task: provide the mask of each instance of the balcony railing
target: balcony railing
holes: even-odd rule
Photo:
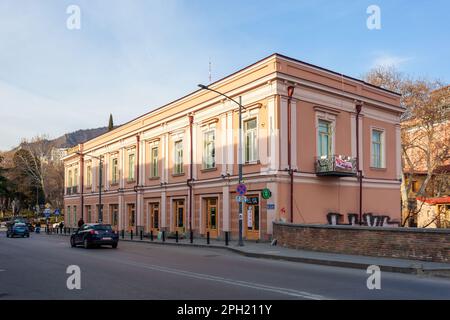
[[[316,158],[316,175],[321,176],[356,176],[357,172],[356,167],[356,158],[354,157],[338,155],[331,155],[329,156],[322,156]]]
[[[67,187],[66,190],[66,195],[71,195],[72,193],[72,187]]]
[[[78,187],[77,186],[73,186],[72,188],[72,192],[73,194],[77,194],[78,192]]]

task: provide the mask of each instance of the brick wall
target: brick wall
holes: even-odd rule
[[[356,226],[304,225],[273,222],[273,238],[278,240],[278,245],[298,249],[317,251],[360,255],[409,259],[440,262],[450,262],[450,229],[418,229]]]

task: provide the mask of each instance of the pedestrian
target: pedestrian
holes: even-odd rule
[[[61,235],[62,233],[62,231],[64,226],[64,222],[62,220],[59,225],[60,233]]]
[[[79,221],[78,222],[78,228],[80,228],[84,225],[84,221],[82,217],[81,217]]]

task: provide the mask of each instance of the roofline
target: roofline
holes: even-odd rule
[[[299,63],[311,67],[343,77],[386,92],[399,96],[401,96],[401,94],[373,85],[362,80],[351,77],[343,74],[309,63],[293,58],[287,56],[279,53],[273,53],[255,62],[240,69],[217,80],[209,84],[208,86],[212,86],[217,84],[260,63],[273,57],[279,57]],[[182,100],[205,89],[198,89],[179,98],[174,100],[143,114],[132,119],[118,126],[112,130],[104,133],[98,136],[80,143],[83,144],[87,142],[101,137],[107,134],[113,133],[118,129],[139,119],[164,108],[170,105]],[[70,155],[68,154],[66,157]]]

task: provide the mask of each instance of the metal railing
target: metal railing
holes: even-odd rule
[[[354,176],[357,174],[356,159],[355,157],[339,155],[332,155],[326,156],[316,157],[315,162],[315,169],[317,175],[324,175],[347,176]]]

